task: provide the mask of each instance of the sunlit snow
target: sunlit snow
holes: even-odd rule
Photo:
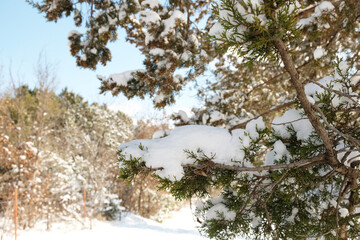
[[[93,220],[91,229],[90,221],[83,225],[78,222],[68,223],[59,223],[53,224],[51,230],[46,230],[46,224],[39,225],[34,229],[18,231],[18,240],[64,240],[62,239],[73,240],[85,239],[89,240],[108,239],[125,239],[138,240],[143,239],[170,240],[182,240],[186,239],[195,240],[207,239],[201,236],[196,227],[196,223],[189,208],[185,208],[180,211],[175,213],[170,219],[166,220],[162,224],[157,222],[134,215],[130,213],[123,213],[122,221],[101,221]],[[9,234],[4,236],[3,240],[15,239],[13,235]]]

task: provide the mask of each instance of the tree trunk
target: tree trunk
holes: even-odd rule
[[[140,182],[140,189],[138,199],[138,207],[137,205],[138,209],[138,213],[141,215],[141,203],[143,191],[143,184],[144,178],[142,178]]]
[[[339,233],[340,240],[345,240],[349,239],[347,237],[347,233],[346,224],[343,224],[340,228],[340,235]]]

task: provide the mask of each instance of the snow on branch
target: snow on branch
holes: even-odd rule
[[[245,160],[245,149],[249,147],[252,141],[258,140],[262,131],[265,130],[265,125],[261,117],[248,123],[245,129],[234,130],[231,135],[226,129],[200,125],[196,126],[192,125],[188,126],[177,127],[166,137],[158,139],[146,140],[136,140],[120,145],[119,149],[122,155],[127,159],[130,157],[137,158],[141,158],[145,163],[147,168],[161,168],[157,173],[159,176],[176,180],[181,179],[184,174],[183,166],[189,165],[195,163],[195,159],[187,157],[191,152],[200,156],[211,156],[211,161],[217,164],[222,164],[232,166],[239,166],[254,167],[252,163]]]

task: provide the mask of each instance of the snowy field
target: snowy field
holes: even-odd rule
[[[44,226],[29,230],[18,230],[18,240],[79,240],[84,239],[88,240],[111,239],[141,240],[145,239],[168,240],[202,240],[206,239],[199,234],[196,228],[196,224],[193,219],[190,209],[185,208],[177,212],[175,212],[172,217],[165,221],[161,224],[154,221],[137,216],[130,213],[124,213],[121,221],[93,221],[93,226],[90,231],[90,225],[84,227],[77,224],[53,224],[51,231],[46,231]],[[14,236],[6,235],[2,240],[10,240],[14,239]]]

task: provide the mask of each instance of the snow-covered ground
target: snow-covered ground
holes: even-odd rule
[[[121,221],[93,221],[91,230],[89,223],[84,226],[75,223],[71,224],[59,223],[53,225],[50,231],[46,231],[44,226],[39,226],[34,229],[28,230],[18,230],[18,240],[78,240],[82,239],[91,240],[121,239],[136,240],[150,239],[163,240],[204,240],[206,239],[199,234],[189,208],[185,208],[177,212],[175,212],[172,217],[165,221],[161,224],[154,221],[137,216],[130,213],[124,213]],[[11,235],[6,235],[2,240],[11,240],[15,237]]]

